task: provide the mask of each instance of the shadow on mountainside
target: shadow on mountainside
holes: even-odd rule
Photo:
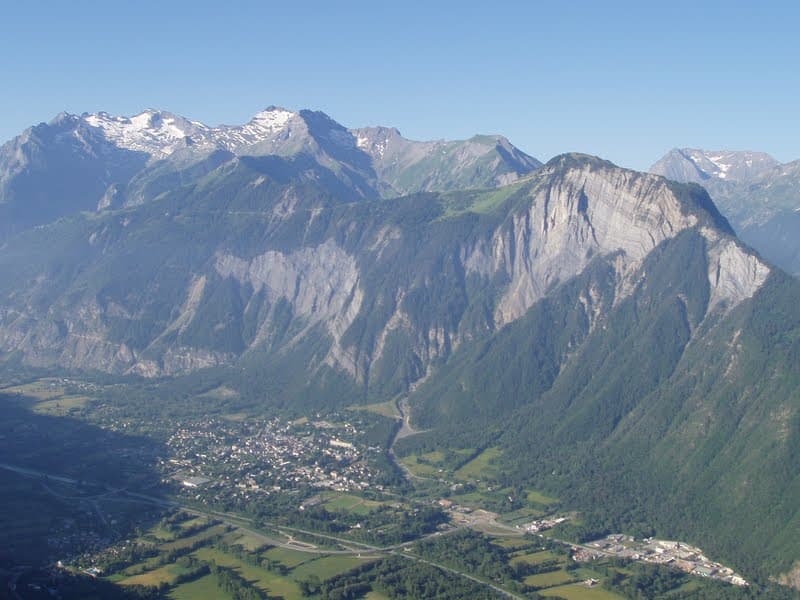
[[[125,491],[144,492],[157,497],[161,485],[155,457],[165,455],[164,448],[151,439],[109,431],[71,417],[39,414],[32,411],[26,396],[0,394],[0,490],[0,562],[7,564],[41,565],[74,559],[83,552],[96,552],[132,535],[137,528],[144,530],[156,523],[164,514],[164,507],[127,496]]]

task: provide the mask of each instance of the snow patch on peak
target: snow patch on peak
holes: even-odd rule
[[[81,119],[86,125],[100,130],[106,139],[117,147],[146,153],[156,160],[165,158],[177,151],[190,146],[203,149],[222,148],[238,154],[246,149],[263,142],[275,143],[277,139],[291,137],[291,128],[299,117],[297,113],[278,107],[271,106],[254,115],[250,121],[243,125],[210,127],[200,122],[187,119],[168,112],[148,109],[133,116],[114,116],[104,112],[83,115]]]
[[[157,159],[163,158],[178,150],[207,137],[209,128],[204,125],[194,123],[170,113],[149,109],[131,117],[113,116],[103,112],[86,115],[81,119],[91,127],[100,129],[107,140],[120,148],[147,153]]]
[[[238,126],[220,126],[211,130],[211,134],[216,145],[236,154],[241,154],[257,144],[267,144],[268,148],[282,141],[286,141],[295,133],[303,128],[304,124],[299,114],[279,107],[270,106],[264,110],[256,113],[248,123]]]
[[[249,123],[258,126],[264,130],[272,132],[285,127],[296,113],[287,110],[279,107],[268,107],[268,108],[255,114]]]
[[[709,151],[697,149],[685,149],[677,151],[679,155],[691,162],[699,172],[708,177],[737,182],[749,180],[754,177],[758,177],[780,166],[779,162],[767,154],[749,151],[735,151],[723,150]],[[664,168],[654,171],[660,172]],[[654,167],[659,166],[658,162]]]
[[[723,162],[723,160],[731,158],[729,153],[725,154],[713,155],[705,155],[705,158],[716,168],[716,172],[710,174],[715,175],[721,179],[727,178],[730,169],[732,165],[727,162]]]

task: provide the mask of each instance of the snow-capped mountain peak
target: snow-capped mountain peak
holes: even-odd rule
[[[673,150],[651,167],[651,172],[659,174],[681,181],[691,181],[702,182],[709,179],[714,179],[736,182],[750,180],[767,174],[781,164],[766,153],[747,151],[733,151],[721,150],[713,151],[689,148]]]
[[[299,114],[279,107],[271,106],[254,115],[250,121],[242,125],[210,127],[202,123],[184,118],[169,112],[149,109],[132,116],[116,116],[103,112],[83,115],[78,119],[86,125],[100,131],[106,140],[119,148],[146,153],[156,160],[165,158],[177,151],[191,146],[197,149],[223,148],[234,153],[239,153],[257,144],[274,144],[291,136],[292,129],[300,125],[302,120]]]
[[[87,125],[101,130],[106,139],[118,147],[134,151],[144,152],[157,159],[163,158],[178,150],[205,140],[209,137],[210,131],[208,127],[168,112],[149,109],[131,117],[111,115],[105,112],[84,115],[80,118]]]
[[[291,137],[292,130],[302,125],[302,120],[299,114],[280,107],[270,106],[254,115],[249,122],[242,125],[232,126],[223,125],[209,130],[216,145],[232,152],[238,153],[245,149],[261,143],[273,144],[278,141]]]
[[[297,113],[279,107],[271,106],[255,114],[248,125],[260,128],[264,131],[274,132],[286,126],[292,118],[297,116]]]

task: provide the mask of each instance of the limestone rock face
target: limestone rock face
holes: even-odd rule
[[[491,271],[503,271],[511,280],[495,312],[495,322],[499,326],[517,319],[558,282],[565,281],[581,272],[594,256],[621,252],[626,264],[638,262],[663,240],[698,222],[693,214],[684,214],[680,202],[662,179],[613,168],[595,169],[590,163],[551,180],[534,191],[529,209],[517,214],[494,233],[488,245],[472,254],[467,261],[467,268],[481,270],[480,265],[491,265]],[[481,252],[488,252],[489,256],[480,257]]]
[[[230,277],[242,284],[249,284],[255,296],[263,290],[268,304],[274,308],[280,300],[286,301],[291,307],[294,316],[302,319],[306,328],[319,323],[323,324],[333,339],[332,357],[338,357],[342,352],[339,343],[343,334],[352,323],[360,309],[364,294],[359,285],[359,272],[354,258],[346,253],[329,239],[320,246],[302,249],[289,255],[274,251],[267,252],[247,261],[231,255],[218,255],[215,265],[216,272],[223,277]],[[269,329],[273,324],[272,315],[268,315],[258,326],[258,333],[251,345],[256,346],[269,335]],[[346,361],[342,361],[342,366],[352,368]]]
[[[619,254],[620,259],[615,262],[620,281],[660,243],[684,230],[698,225],[698,215],[688,211],[669,183],[662,178],[607,166],[598,169],[596,164],[588,163],[551,179],[546,179],[546,171],[557,167],[548,165],[542,175],[546,182],[533,190],[529,208],[514,215],[495,231],[491,238],[478,244],[466,254],[465,269],[488,276],[500,272],[511,280],[495,311],[495,324],[501,326],[517,319],[557,284],[578,275],[595,256]],[[706,228],[707,235],[716,244],[710,258],[717,266],[710,268],[709,279],[714,290],[713,306],[725,299],[732,306],[752,295],[763,282],[769,270],[759,259],[744,250],[728,237],[723,238],[714,230]]]
[[[499,290],[499,299],[494,308],[491,328],[498,329],[522,317],[552,290],[582,273],[593,259],[604,256],[611,261],[617,275],[616,298],[624,298],[637,283],[637,271],[648,254],[664,241],[706,222],[714,222],[719,216],[690,208],[674,186],[661,177],[628,171],[582,156],[574,166],[565,168],[565,163],[574,159],[568,156],[543,168],[532,185],[522,207],[510,213],[498,227],[459,249],[459,261],[465,273],[489,280],[506,282]],[[708,276],[711,292],[708,310],[729,310],[754,294],[764,282],[770,271],[760,259],[732,238],[726,224],[721,220],[718,228],[702,225],[702,234],[707,240]],[[415,327],[413,321],[400,305],[387,321],[366,363],[374,363],[382,357],[386,338],[394,331],[404,330],[413,343],[415,354],[424,365],[446,356],[474,334],[444,320],[425,330]],[[590,319],[594,322],[603,308],[593,290],[588,289],[581,300]]]
[[[770,272],[770,268],[752,253],[747,251],[736,240],[728,238],[721,238],[715,231],[703,228],[703,233],[709,243],[708,259],[709,273],[709,279],[711,286],[711,296],[709,303],[711,310],[721,304],[728,309],[732,308],[742,301],[753,296],[758,289],[762,286]]]
[[[91,369],[109,372],[119,372],[131,364],[134,355],[126,345],[109,340],[107,327],[103,320],[103,311],[95,301],[89,301],[74,308],[69,315],[64,314],[62,319],[43,318],[39,320],[31,319],[24,313],[7,310],[3,316],[3,326],[0,330],[0,346],[5,352],[22,351],[28,364],[39,367],[61,367],[69,369]]]

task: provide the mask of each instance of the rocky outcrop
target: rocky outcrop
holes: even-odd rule
[[[720,236],[716,231],[704,228],[702,232],[709,244],[708,255],[709,279],[711,286],[711,295],[709,301],[709,309],[713,309],[719,306],[723,306],[727,309],[733,308],[745,299],[751,298],[766,280],[770,270],[758,257],[744,249],[736,240]]]
[[[59,314],[60,320],[43,316],[37,318],[15,311],[5,311],[0,329],[0,347],[6,352],[22,352],[28,364],[39,367],[61,367],[69,369],[88,369],[109,372],[120,372],[128,368],[136,357],[126,344],[110,340],[102,309],[94,300],[75,307],[69,314]]]
[[[714,227],[718,215],[705,211],[700,205],[688,206],[682,190],[661,177],[624,170],[590,157],[568,156],[553,161],[541,170],[529,187],[524,202],[493,230],[460,248],[459,260],[466,274],[480,276],[485,282],[505,280],[494,308],[492,328],[498,329],[520,318],[559,285],[581,274],[594,259],[603,258],[613,265],[617,280],[615,296],[618,301],[630,294],[640,282],[640,267],[648,254],[663,242],[689,229],[698,228],[707,241],[708,278],[711,291],[708,310],[729,310],[754,294],[766,280],[770,268],[731,237],[726,224]],[[411,342],[416,359],[425,366],[448,355],[464,341],[476,334],[444,319],[421,329],[403,309],[403,299],[410,290],[401,289],[395,301],[395,309],[366,355],[361,348],[361,371],[366,371],[383,356],[386,339],[400,329]],[[592,328],[608,307],[601,304],[599,293],[588,288],[579,299]],[[359,349],[352,349],[348,356],[359,355]],[[387,234],[383,229],[378,237],[383,240]]]

